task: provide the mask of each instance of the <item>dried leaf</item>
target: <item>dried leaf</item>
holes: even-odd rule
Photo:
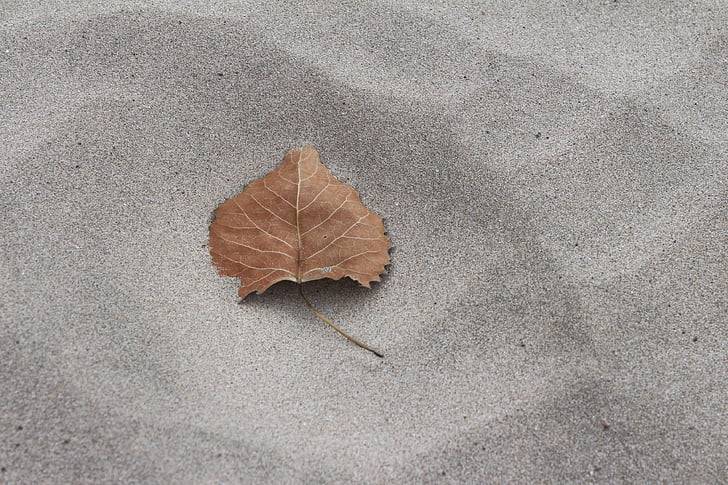
[[[239,195],[224,202],[217,210],[210,231],[210,250],[213,261],[221,274],[241,278],[239,297],[244,298],[253,291],[260,293],[279,281],[288,280],[300,283],[324,278],[339,279],[346,276],[369,288],[371,281],[378,281],[389,261],[388,249],[392,247],[384,233],[382,218],[365,208],[355,190],[335,179],[322,163],[315,148],[309,146],[289,152],[280,166],[261,179],[254,181]]]
[[[288,280],[300,283],[323,278],[339,279],[346,276],[368,287],[372,281],[378,281],[389,261],[388,251],[391,245],[386,237],[381,217],[371,212],[363,206],[356,191],[335,179],[321,162],[317,151],[311,146],[289,151],[280,166],[263,178],[253,182],[239,195],[223,203],[216,211],[216,217],[210,228],[210,250],[213,261],[221,274],[241,278],[239,297],[244,298],[253,291],[260,293],[279,281]],[[299,284],[299,294],[311,311],[350,341],[380,357],[383,355],[354,339],[317,311],[305,297]]]

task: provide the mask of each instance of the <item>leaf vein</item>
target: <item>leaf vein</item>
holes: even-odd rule
[[[289,247],[293,249],[293,246],[284,240],[266,231],[258,226],[247,214],[243,208],[239,205],[235,199],[231,199],[235,202],[235,205],[240,209],[242,213],[255,227],[257,229],[269,236],[284,243]]]
[[[279,251],[271,250],[267,250],[261,249],[251,246],[232,240],[224,238],[222,236],[218,236],[223,240],[232,244],[247,248],[258,252],[265,253],[279,254],[290,258],[295,259],[294,257],[289,254]]]
[[[306,258],[312,258],[328,249],[330,247],[337,241],[343,237],[352,229],[363,219],[367,217],[370,214],[366,214],[362,216],[348,228],[340,235],[335,238],[321,249],[310,255]]]
[[[263,205],[263,204],[256,199],[254,195],[250,194],[250,197],[261,207],[269,213],[283,222],[294,227],[296,226],[283,218],[268,208]]]
[[[234,263],[244,266],[249,269],[256,270],[268,270],[281,271],[289,274],[292,276],[294,276],[292,272],[282,268],[264,267],[258,267],[250,265],[225,255],[221,253],[214,253]],[[234,276],[238,276],[242,271],[234,275]]]
[[[263,181],[263,185],[265,189],[272,193],[290,206],[294,208],[295,208],[295,205],[290,202],[281,195],[274,190],[269,187],[268,186],[266,181],[264,177]]]
[[[369,250],[368,251],[364,251],[348,257],[344,259],[335,265],[329,267],[333,268],[347,269],[341,267],[342,264],[355,258],[366,254],[373,253],[377,253],[381,251]],[[323,268],[319,267],[320,268],[313,268],[305,272],[304,275],[308,274],[315,271],[321,271],[328,268],[328,267]],[[362,272],[358,271],[352,271],[360,274],[364,274]],[[351,271],[353,270],[348,270]]]
[[[325,223],[333,217],[339,209],[340,210],[346,203],[346,202],[350,201],[348,193],[347,196],[343,202],[335,209],[334,209],[328,217],[309,229],[302,234],[302,236],[305,235],[319,227]]]
[[[328,183],[324,187],[310,202],[300,209],[300,211],[303,211],[313,204],[314,204],[321,194],[326,191],[326,189],[332,184]]]

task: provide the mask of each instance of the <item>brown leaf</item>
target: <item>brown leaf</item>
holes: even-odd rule
[[[346,276],[368,287],[372,281],[378,281],[389,261],[388,251],[391,245],[386,237],[381,217],[371,212],[362,204],[356,191],[334,178],[320,160],[318,152],[310,145],[289,152],[280,166],[261,179],[254,181],[239,195],[226,201],[216,210],[215,219],[210,228],[210,250],[213,262],[221,274],[241,278],[239,297],[244,298],[253,291],[260,293],[279,281],[288,280],[300,283],[324,278],[339,279]]]

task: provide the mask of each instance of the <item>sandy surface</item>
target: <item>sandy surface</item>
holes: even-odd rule
[[[292,2],[145,2],[0,1],[0,179],[2,274],[0,337],[0,483],[578,483],[601,482],[725,483],[728,479],[727,175],[728,171],[728,9],[725,2],[588,2],[588,8],[534,0],[516,8],[500,2]],[[384,217],[393,244],[391,273],[370,290],[348,281],[310,282],[305,290],[321,311],[387,356],[381,360],[345,341],[306,310],[293,284],[283,283],[238,304],[236,280],[216,275],[207,248],[208,225],[216,206],[279,164],[289,147],[314,144],[333,174],[359,191],[366,206]]]

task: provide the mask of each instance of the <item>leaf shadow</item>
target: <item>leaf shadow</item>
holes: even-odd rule
[[[339,280],[325,279],[303,283],[302,290],[317,310],[343,328],[350,329],[354,333],[374,333],[376,318],[361,318],[366,307],[375,308],[374,298],[379,292],[381,283],[373,283],[371,288],[367,288],[348,278],[343,278]],[[288,333],[294,329],[308,334],[307,339],[317,340],[325,332],[335,336],[335,332],[318,319],[307,307],[298,294],[297,282],[283,281],[272,286],[261,294],[251,294],[243,300],[238,300],[238,305],[256,312],[263,312],[274,308],[287,317]],[[311,324],[317,325],[319,330],[311,331]]]

